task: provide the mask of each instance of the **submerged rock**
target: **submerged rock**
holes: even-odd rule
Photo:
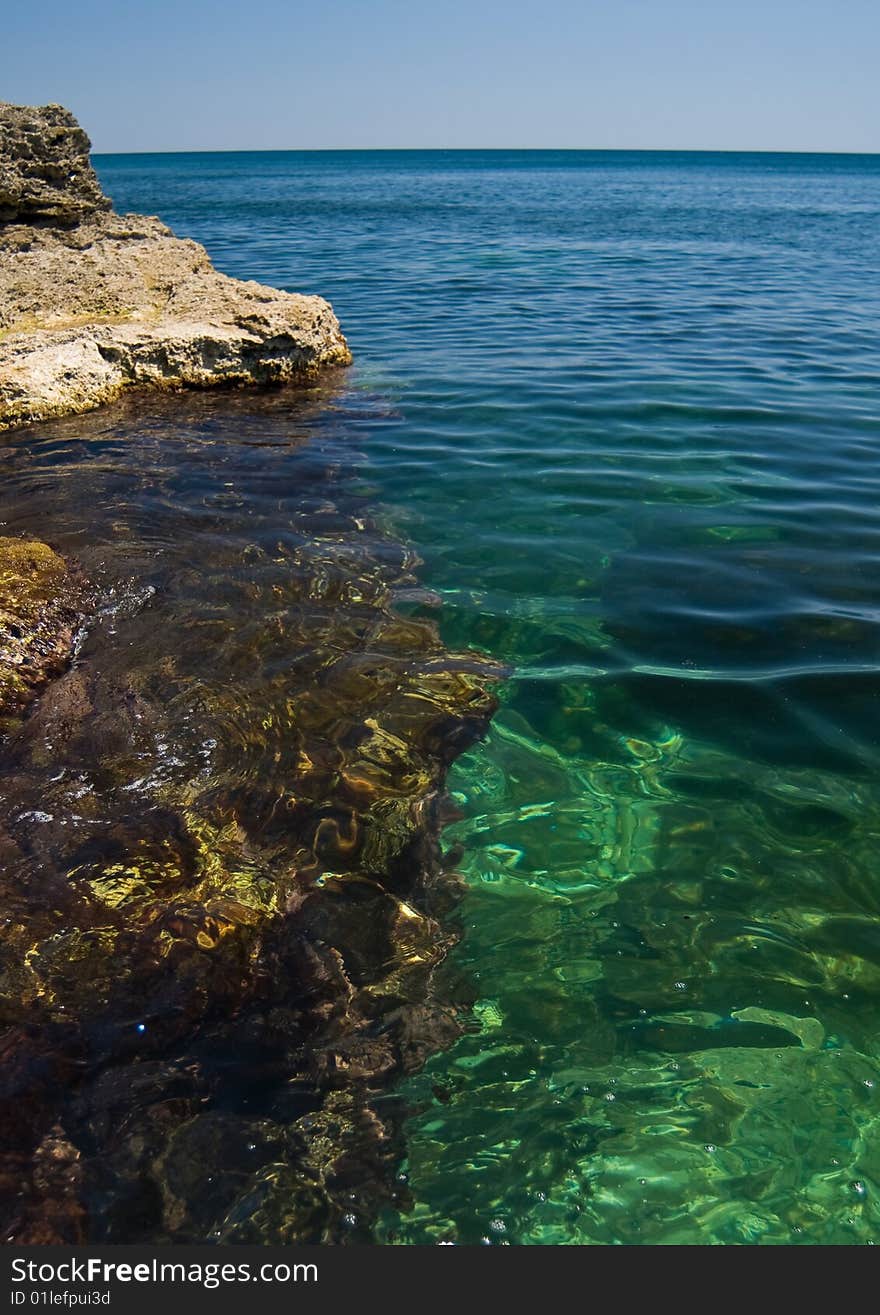
[[[203,247],[178,238],[156,218],[114,214],[88,159],[89,140],[70,113],[58,106],[27,108],[0,103],[0,429],[95,408],[134,386],[177,388],[284,384],[311,378],[323,367],[349,364],[351,357],[333,310],[321,297],[293,294],[225,276],[214,269]]]
[[[476,652],[449,653],[432,618],[410,614],[419,595],[415,554],[383,533],[339,476],[355,458],[349,443],[328,453],[285,432],[285,398],[258,399],[272,413],[260,424],[244,397],[151,399],[149,413],[125,403],[103,415],[47,425],[47,441],[102,436],[115,424],[120,458],[131,463],[124,510],[110,524],[124,544],[81,549],[83,575],[109,583],[76,664],[55,679],[0,746],[5,803],[0,825],[0,1227],[17,1242],[309,1242],[366,1239],[379,1211],[401,1198],[402,1108],[389,1089],[457,1038],[467,1022],[468,989],[449,986],[443,963],[458,934],[454,913],[461,885],[440,851],[446,768],[488,726],[499,668]],[[146,430],[182,468],[155,469],[129,438]],[[98,504],[115,477],[108,462],[80,476]],[[162,514],[149,496],[140,523],[137,481],[162,491]],[[92,535],[107,525],[85,505],[79,513]]]
[[[76,633],[82,620],[83,584],[76,571],[47,545],[39,541],[2,537],[0,541],[0,731],[6,726],[10,718],[23,712],[41,688],[67,665],[73,650]]]

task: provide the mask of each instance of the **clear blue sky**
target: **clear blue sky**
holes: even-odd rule
[[[0,58],[0,99],[29,104],[59,101],[72,108],[90,133],[96,151],[184,149],[259,149],[333,147],[551,147],[765,149],[880,151],[880,0],[500,0],[142,0],[21,0],[3,6]]]

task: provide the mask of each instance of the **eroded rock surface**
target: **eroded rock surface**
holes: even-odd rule
[[[49,105],[39,109],[2,103],[0,107],[0,222],[30,224],[73,225],[85,218],[110,210],[111,202],[103,193],[90,163],[88,138],[69,111],[58,105]]]
[[[217,273],[201,245],[177,238],[157,218],[115,214],[88,160],[88,139],[69,112],[56,105],[35,109],[0,103],[0,429],[97,407],[133,386],[176,388],[284,384],[311,378],[325,366],[349,364],[350,353],[332,309],[321,297],[292,294]]]

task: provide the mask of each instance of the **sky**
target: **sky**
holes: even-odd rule
[[[63,103],[73,110],[92,138],[95,152],[171,150],[420,147],[511,147],[880,151],[880,0],[359,0],[78,0],[0,1],[0,99],[25,104]]]

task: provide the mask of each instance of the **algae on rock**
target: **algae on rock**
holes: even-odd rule
[[[3,536],[0,540],[0,731],[14,715],[22,713],[41,688],[64,668],[72,653],[77,629],[82,620],[83,582],[72,568],[45,543]]]
[[[83,467],[84,505],[61,519],[78,544],[80,524],[103,541],[78,551],[84,576],[129,580],[136,560],[139,603],[114,613],[102,598],[77,662],[49,684],[0,747],[7,807],[0,831],[0,899],[6,916],[0,939],[0,1224],[17,1241],[330,1241],[369,1235],[371,1221],[396,1192],[402,1115],[391,1085],[461,1033],[467,1018],[467,992],[447,990],[441,966],[458,933],[453,913],[461,887],[440,853],[446,767],[488,726],[499,669],[477,652],[449,653],[433,620],[396,610],[416,592],[416,554],[382,534],[339,476],[336,453],[322,471],[319,444],[304,445],[300,465],[281,439],[288,409],[280,395],[261,400],[267,419],[254,419],[254,398],[152,398],[149,432],[168,462],[185,462],[176,504],[173,463],[159,474],[128,436],[144,430],[144,413],[132,404],[109,414],[129,512],[118,544],[114,512],[94,515],[95,494],[121,477],[112,464]],[[244,466],[260,497],[226,500],[243,413],[258,432]],[[126,547],[138,504],[138,481],[161,493],[169,520],[157,527],[150,496],[147,540]],[[46,438],[107,434],[108,417],[54,421]],[[189,415],[207,416],[205,447],[179,441]],[[266,498],[277,464],[295,493]],[[202,497],[193,507],[194,468]],[[347,1223],[357,1196],[357,1228]]]

